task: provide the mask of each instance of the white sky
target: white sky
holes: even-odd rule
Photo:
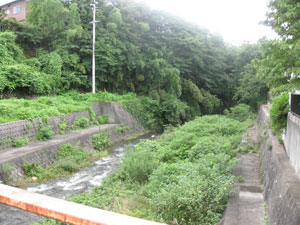
[[[212,32],[219,34],[223,37],[225,41],[234,44],[239,44],[245,41],[248,41],[252,43],[257,41],[260,37],[267,36],[270,40],[276,36],[270,28],[258,24],[266,18],[265,15],[267,11],[267,0],[135,0],[139,2],[144,2],[152,9],[163,10],[171,13],[185,19],[187,21],[195,23],[201,27],[206,28]]]
[[[271,39],[275,37],[275,35],[270,28],[258,24],[265,19],[265,15],[267,11],[267,0],[135,0],[140,2],[144,2],[152,9],[163,10],[171,13],[185,19],[187,21],[195,23],[201,27],[206,28],[212,32],[219,34],[223,37],[225,41],[234,44],[239,44],[245,41],[248,41],[252,43],[257,41],[260,37],[265,36]],[[12,1],[10,0],[0,0],[0,5]]]
[[[13,2],[13,0],[0,0],[0,6],[8,3]]]

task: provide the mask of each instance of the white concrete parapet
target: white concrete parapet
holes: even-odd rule
[[[0,184],[0,203],[19,208],[20,209],[40,215],[44,216],[64,222],[73,224],[78,225],[163,225],[163,224],[132,217],[98,209],[63,200],[58,199],[44,195],[34,193],[24,190]]]
[[[290,112],[288,115],[287,124],[286,134],[285,137],[285,142],[284,140],[286,150],[289,157],[290,162],[296,173],[299,178],[300,176],[300,118]]]

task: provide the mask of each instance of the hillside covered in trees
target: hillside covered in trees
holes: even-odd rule
[[[90,105],[94,101],[118,101],[148,130],[165,131],[158,139],[142,142],[135,148],[127,149],[124,160],[118,169],[104,180],[103,184],[91,192],[73,197],[73,201],[91,206],[152,220],[176,224],[216,224],[220,219],[225,208],[235,180],[231,173],[237,162],[236,153],[250,150],[250,146],[239,147],[243,133],[252,125],[255,116],[251,111],[265,101],[269,88],[272,97],[271,124],[274,131],[279,132],[285,127],[288,108],[288,92],[299,89],[299,25],[300,5],[296,1],[270,0],[268,17],[265,22],[279,34],[278,40],[261,39],[257,44],[245,44],[238,47],[225,43],[222,38],[172,15],[158,11],[152,11],[145,5],[129,0],[99,0],[96,47],[96,80],[97,94],[86,93],[91,91],[92,19],[91,0],[29,0],[28,20],[24,23],[4,19],[4,13],[0,17],[0,123],[58,115],[85,110],[89,111],[92,125],[99,125],[105,116],[96,118]],[[68,144],[61,151],[68,154],[60,165],[52,168],[37,167],[34,163],[25,165],[27,179],[35,176],[40,180],[46,179],[64,168],[78,169],[88,156],[80,149]],[[47,219],[39,224],[61,224]],[[11,99],[11,97],[29,98],[43,96],[34,100],[22,99]],[[83,117],[83,128],[89,121]],[[46,126],[47,137],[52,127]],[[62,124],[62,131],[66,130],[66,124]],[[222,113],[226,115],[202,115]],[[28,141],[23,137],[21,144]]]
[[[107,91],[121,94],[133,92],[140,96],[149,96],[148,100],[160,105],[161,114],[167,114],[163,117],[170,117],[176,115],[177,119],[171,124],[181,123],[197,115],[218,113],[237,103],[248,103],[255,109],[258,103],[264,100],[267,89],[265,83],[261,79],[255,78],[256,70],[251,64],[252,59],[261,57],[257,44],[245,44],[239,47],[231,46],[225,43],[222,38],[172,15],[158,11],[151,11],[146,5],[129,0],[101,0],[98,5],[96,35],[96,87],[98,91]],[[92,26],[90,22],[92,18],[92,11],[89,0],[75,0],[71,1],[53,0],[29,0],[28,21],[24,23],[4,19],[4,13],[0,18],[0,93],[2,98],[14,96],[20,97],[42,95],[59,94],[72,89],[76,89],[82,92],[90,91],[91,85]],[[246,83],[243,88],[239,88],[242,83]],[[247,84],[252,81],[251,87]]]

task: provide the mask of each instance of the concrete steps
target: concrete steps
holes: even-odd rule
[[[241,160],[238,166],[233,171],[234,175],[243,177],[244,181],[235,184],[235,190],[233,194],[229,200],[228,205],[226,210],[221,225],[265,225],[264,216],[264,201],[259,176],[259,167],[258,158],[256,154],[252,154],[238,155]]]

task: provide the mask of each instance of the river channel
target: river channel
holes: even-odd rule
[[[84,192],[89,192],[95,187],[101,185],[104,178],[116,168],[119,164],[122,158],[125,154],[125,150],[128,145],[134,145],[142,141],[153,138],[153,135],[147,135],[134,140],[129,141],[116,145],[111,149],[111,153],[109,156],[105,157],[98,161],[93,162],[91,166],[78,172],[73,175],[69,177],[61,178],[41,184],[33,185],[22,188],[29,191],[50,196],[57,198],[64,199],[70,198],[76,194]],[[24,211],[20,210],[16,208],[0,204],[0,225],[28,225],[32,223],[37,221],[43,217]]]

